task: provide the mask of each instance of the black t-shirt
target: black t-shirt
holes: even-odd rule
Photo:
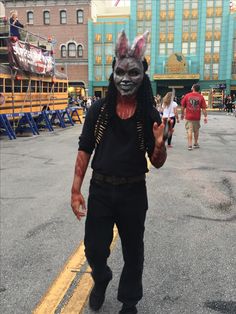
[[[136,112],[131,118],[125,119],[121,119],[115,114],[111,117],[99,145],[95,145],[95,141],[94,130],[101,107],[102,103],[101,100],[94,103],[90,108],[86,116],[82,132],[79,141],[79,149],[90,154],[95,150],[91,165],[93,170],[104,175],[128,177],[140,175],[146,173],[148,170],[145,155],[147,150],[149,156],[151,155],[154,147],[154,137],[152,131],[152,126],[153,122],[150,117],[150,125],[146,126],[145,139],[145,143],[146,151],[141,151],[138,144],[137,121]],[[155,120],[160,123],[160,119],[159,114],[155,108],[154,109]]]

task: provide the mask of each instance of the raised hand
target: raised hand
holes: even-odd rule
[[[164,123],[162,123],[158,126],[157,122],[154,122],[153,127],[153,132],[155,139],[155,143],[157,146],[161,146],[163,143],[164,127],[165,127]]]

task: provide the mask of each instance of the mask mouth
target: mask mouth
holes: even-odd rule
[[[131,89],[129,88],[133,87],[133,83],[131,82],[121,82],[120,85],[122,89]]]

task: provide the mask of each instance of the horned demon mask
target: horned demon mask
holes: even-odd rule
[[[147,31],[142,35],[134,39],[132,46],[130,46],[128,40],[124,31],[123,30],[118,39],[116,45],[115,53],[116,59],[115,65],[113,71],[114,82],[117,89],[121,96],[131,96],[135,95],[138,89],[142,82],[144,75],[144,70],[143,63],[144,55],[146,47],[148,34],[149,32]]]

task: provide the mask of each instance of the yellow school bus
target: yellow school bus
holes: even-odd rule
[[[10,65],[0,64],[0,114],[14,114],[25,112],[31,112],[29,113],[39,112],[43,110],[59,110],[67,108],[68,98],[68,81],[66,75],[56,72],[53,77],[49,76],[42,76],[34,74],[28,74],[18,71],[14,71]]]
[[[19,40],[19,38],[11,35],[9,32],[10,23],[3,18],[0,18],[0,114],[15,115],[22,113],[32,113],[39,112],[43,110],[64,110],[68,105],[68,80],[65,74],[57,72],[55,63],[54,52],[53,53],[55,43],[52,38],[45,38],[26,31],[22,34],[24,39]]]

